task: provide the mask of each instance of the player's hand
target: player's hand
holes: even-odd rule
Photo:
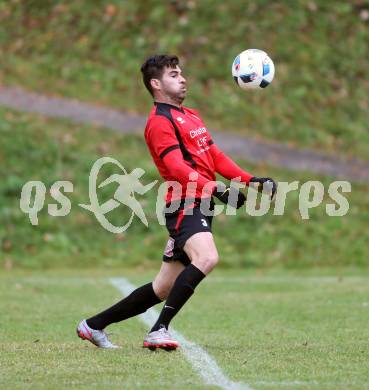
[[[222,202],[226,204],[228,204],[237,209],[243,206],[246,200],[246,198],[244,194],[236,188],[234,187],[228,187],[223,184],[224,183],[219,183],[215,188],[213,192],[213,196],[217,198]]]
[[[264,191],[270,194],[270,199],[273,200],[277,190],[277,186],[276,182],[272,179],[267,177],[268,178],[263,178],[253,177],[250,181],[250,183],[254,183],[255,185],[253,186],[257,191],[262,192]]]

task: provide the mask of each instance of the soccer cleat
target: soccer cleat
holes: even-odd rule
[[[108,338],[106,333],[102,330],[95,330],[89,327],[86,320],[82,320],[79,324],[77,328],[77,334],[81,339],[89,341],[95,345],[100,348],[111,349],[116,349],[120,347],[111,343]]]
[[[162,348],[165,349],[175,349],[180,347],[179,342],[174,339],[173,338],[165,327],[163,327],[159,329],[159,330],[148,333],[144,340],[143,345],[143,347],[146,347],[150,349]]]

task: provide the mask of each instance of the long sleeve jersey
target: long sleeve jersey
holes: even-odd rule
[[[168,184],[168,189],[165,202],[191,197],[196,198],[210,197],[215,185],[215,173],[219,173],[223,177],[230,180],[237,178],[248,185],[253,175],[243,170],[231,159],[221,151],[213,141],[209,132],[197,111],[183,106],[179,107],[165,103],[155,103],[148,118],[145,130],[145,139],[154,162],[160,174]]]

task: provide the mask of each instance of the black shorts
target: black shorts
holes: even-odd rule
[[[169,262],[177,260],[188,266],[191,262],[183,248],[187,240],[193,235],[200,232],[211,232],[213,215],[209,215],[214,208],[214,204],[212,200],[208,203],[207,212],[203,213],[206,208],[200,208],[200,200],[195,200],[189,204],[188,201],[185,207],[183,199],[178,210],[164,214],[167,228],[169,233],[169,237],[163,256],[163,261]]]

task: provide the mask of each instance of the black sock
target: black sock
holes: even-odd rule
[[[157,321],[150,332],[158,330],[162,327],[168,328],[170,322],[190,297],[193,293],[196,287],[206,275],[196,267],[194,265],[190,264],[180,273],[175,282]]]
[[[93,329],[101,330],[110,324],[113,323],[119,322],[142,313],[148,309],[161,301],[156,295],[151,282],[136,289],[128,296],[111,307],[100,313],[88,319],[87,320],[87,324]]]

